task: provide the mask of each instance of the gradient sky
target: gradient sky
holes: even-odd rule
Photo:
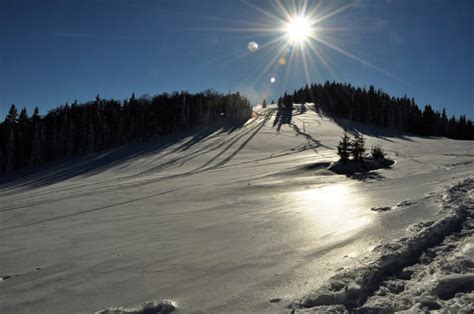
[[[413,96],[419,105],[430,104],[436,109],[446,108],[449,114],[474,116],[474,77],[473,54],[474,26],[474,0],[399,0],[321,1],[313,13],[319,17],[340,11],[317,24],[319,36],[332,46],[316,41],[311,42],[311,48],[291,47],[279,53],[282,41],[251,53],[247,49],[248,41],[256,41],[261,47],[286,34],[279,32],[282,24],[270,16],[285,16],[273,1],[203,0],[40,0],[0,0],[0,116],[3,117],[12,103],[31,112],[36,105],[44,115],[50,108],[76,100],[80,102],[91,100],[98,94],[105,98],[125,99],[133,93],[137,95],[186,90],[193,92],[211,88],[224,92],[239,91],[255,103],[278,98],[285,90],[291,92],[309,82],[340,81],[363,87],[372,84],[394,96]],[[302,1],[282,1],[283,7],[290,11],[301,6]],[[270,62],[274,56],[284,57],[289,61],[284,65]],[[305,49],[307,60],[306,73],[300,49]],[[314,9],[317,2],[309,0],[309,7]],[[270,81],[271,77],[277,78],[273,85]]]

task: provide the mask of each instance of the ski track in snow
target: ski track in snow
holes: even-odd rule
[[[260,111],[256,119],[237,129],[211,129],[164,145],[154,142],[130,145],[150,145],[150,152],[106,167],[48,183],[51,174],[66,172],[72,167],[78,168],[115,151],[95,154],[44,167],[11,181],[2,181],[0,188],[0,312],[92,312],[103,308],[105,313],[138,313],[162,310],[184,312],[245,312],[266,313],[300,311],[421,311],[425,308],[463,308],[472,298],[472,264],[471,226],[473,143],[443,139],[426,139],[355,124],[351,128],[366,133],[368,146],[381,143],[395,163],[392,168],[346,177],[326,173],[323,166],[336,158],[335,148],[343,129],[332,121],[311,111],[295,115],[291,125],[284,125],[279,132],[271,127],[275,107]],[[442,187],[453,182],[462,182],[442,194]],[[443,258],[458,266],[457,272],[445,265]]]
[[[49,190],[40,193],[38,196],[43,196],[47,194],[47,200],[39,200],[32,202],[30,198],[26,203],[11,205],[6,208],[0,208],[0,211],[9,211],[21,208],[25,208],[37,205],[50,203],[62,200],[91,195],[95,195],[99,193],[106,193],[124,188],[135,187],[148,184],[167,179],[191,175],[201,172],[212,170],[223,166],[231,160],[257,133],[265,124],[273,114],[273,110],[268,110],[256,125],[249,126],[249,128],[225,140],[219,139],[209,145],[181,157],[178,157],[147,170],[136,174],[125,177],[121,177],[114,180],[91,182],[64,188]],[[168,176],[162,176],[158,178],[150,180],[143,180],[137,181],[132,179],[148,177],[154,174],[177,164],[183,165],[194,158],[198,155],[205,155],[217,150],[223,146],[226,146],[204,164],[192,170],[185,172]],[[243,143],[224,159],[214,165],[212,165],[217,159],[228,151],[238,142],[243,139]],[[60,194],[66,192],[68,196],[51,199],[50,194]]]

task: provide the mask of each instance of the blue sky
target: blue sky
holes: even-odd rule
[[[224,92],[239,91],[255,104],[265,98],[269,101],[308,82],[340,81],[367,87],[371,84],[393,95],[414,97],[420,107],[429,104],[439,110],[445,107],[449,114],[474,116],[474,68],[473,61],[474,19],[474,1],[468,0],[403,0],[313,1],[309,1],[306,14],[320,18],[330,15],[315,25],[316,36],[324,41],[312,40],[304,45],[285,46],[286,34],[280,31],[285,15],[274,1],[252,0],[245,1],[231,0],[44,0],[38,1],[0,0],[0,116],[3,117],[12,103],[31,112],[36,105],[44,115],[50,108],[76,100],[80,102],[91,100],[98,94],[105,98],[125,99],[133,93],[137,95],[186,90],[193,92],[211,88]],[[286,11],[301,12],[303,1],[281,1]],[[256,52],[248,52],[247,47],[249,41],[256,41],[260,47]],[[280,56],[287,60],[286,64],[278,63]],[[303,51],[306,57],[306,71],[302,56]],[[264,47],[279,38],[277,43]],[[275,84],[269,81],[275,76]]]

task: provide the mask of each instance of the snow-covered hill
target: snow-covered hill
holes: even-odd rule
[[[472,210],[474,163],[474,142],[412,136],[391,130],[378,129],[319,116],[312,111],[293,116],[293,126],[284,125],[278,133],[272,126],[275,108],[266,108],[240,129],[216,128],[148,142],[131,144],[103,153],[86,156],[16,173],[0,180],[0,312],[93,312],[112,306],[134,307],[147,300],[171,299],[177,304],[176,312],[283,312],[340,303],[371,308],[389,308],[391,303],[406,304],[396,309],[413,309],[427,306],[457,306],[472,297],[472,288],[442,294],[442,300],[431,289],[457,271],[445,266],[433,267],[432,285],[420,274],[438,260],[451,239],[452,249],[469,265],[457,272],[472,285],[473,254],[470,215]],[[368,147],[380,143],[395,163],[391,168],[348,177],[331,173],[324,167],[337,158],[335,148],[343,131],[343,126],[350,131],[360,130],[365,133]],[[420,278],[418,285],[405,278],[406,295],[396,294],[397,289],[381,292],[388,284],[400,286],[400,278],[394,280],[391,275],[404,272],[410,264],[414,280]],[[408,261],[388,265],[380,261],[393,260],[393,254]],[[417,257],[439,251],[424,264]],[[424,233],[425,238],[439,236],[438,241],[419,242]],[[390,211],[378,212],[370,209],[389,207]],[[467,237],[457,237],[458,230],[464,230]],[[449,224],[447,228],[433,229],[440,224]],[[421,298],[408,298],[419,293]],[[369,275],[357,277],[360,272]]]

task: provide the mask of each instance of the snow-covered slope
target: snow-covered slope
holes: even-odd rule
[[[411,136],[391,130],[377,129],[319,116],[311,111],[293,117],[294,126],[284,125],[278,133],[272,126],[274,109],[269,108],[260,112],[257,118],[238,129],[216,128],[150,142],[130,144],[105,153],[86,156],[18,173],[0,180],[0,302],[0,312],[93,312],[112,306],[134,307],[148,300],[171,299],[177,304],[176,312],[280,312],[305,309],[304,301],[310,306],[323,304],[311,302],[313,296],[343,274],[350,275],[352,269],[365,269],[374,265],[392,243],[406,243],[397,239],[415,239],[423,230],[451,215],[442,199],[446,188],[474,174],[474,142]],[[335,147],[343,131],[341,125],[352,131],[360,130],[366,134],[368,147],[380,143],[395,162],[392,168],[350,177],[331,174],[324,166],[336,159]],[[365,290],[362,299],[369,305],[378,303],[372,298],[378,288]],[[472,185],[468,185],[461,198],[473,198]],[[377,212],[370,208],[390,207],[391,211]],[[392,279],[381,275],[378,285]]]

